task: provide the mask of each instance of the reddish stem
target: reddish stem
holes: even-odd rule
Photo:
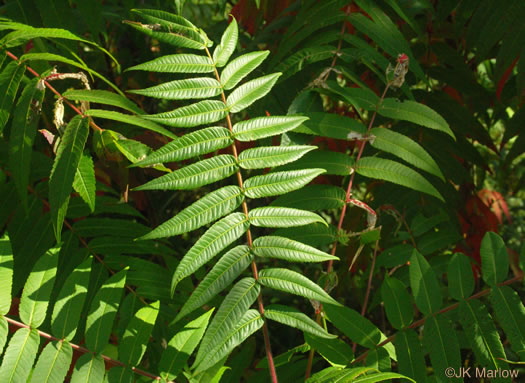
[[[59,92],[47,81],[43,80],[45,86],[49,89],[56,95],[60,98],[64,100],[66,104],[72,108],[75,112],[84,118],[85,116],[81,111]],[[91,118],[88,123],[97,131],[101,132],[104,130],[98,126]],[[31,66],[26,65],[26,69],[36,77],[39,78],[41,77],[37,72],[30,67]],[[16,61],[19,61],[19,58],[10,52],[6,51],[7,56],[11,58]]]
[[[266,319],[264,315],[264,307],[261,293],[260,292],[257,298],[258,305],[258,310],[263,320],[263,327],[262,325],[266,354],[272,383],[278,383],[278,381],[272,354],[269,332]],[[252,273],[255,280],[258,281],[259,278],[258,273],[258,268],[254,259],[251,263]],[[238,163],[238,153],[236,140],[234,140],[231,146],[233,156]],[[247,240],[249,248],[253,248],[253,241],[251,231],[248,227],[246,234]],[[236,174],[240,189],[243,190],[243,178],[240,170],[238,170]],[[247,204],[244,199],[242,203],[242,208],[247,220],[249,219],[249,213]],[[229,131],[233,134],[233,128],[230,115],[228,112],[226,119]],[[220,77],[216,67],[215,66],[214,70],[217,81],[220,81]],[[222,101],[226,104],[226,97],[224,91],[221,92]],[[206,47],[205,50],[210,60],[213,60],[209,51]]]
[[[133,372],[140,375],[144,376],[157,381],[161,381],[161,377],[155,375],[143,370],[139,369],[135,367],[130,367]],[[104,361],[111,365],[116,366],[128,367],[127,365],[117,360],[115,360],[107,356],[100,354],[100,355]],[[8,323],[15,327],[20,328],[27,328],[31,329],[31,327],[25,324],[10,318],[6,316],[4,316]],[[94,353],[87,349],[77,344],[69,343],[74,350],[83,354],[89,353],[95,355]],[[36,330],[40,337],[48,339],[52,341],[60,341],[62,340],[40,330]]]

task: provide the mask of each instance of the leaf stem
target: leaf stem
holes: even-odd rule
[[[263,335],[270,374],[272,383],[278,383],[278,381],[272,354],[268,327],[266,319],[264,315],[264,307],[262,297],[262,292],[260,292],[257,298],[258,306],[258,310],[263,320]],[[258,269],[255,260],[252,260],[251,265],[252,273],[255,280],[258,281]],[[238,163],[238,153],[236,140],[234,139],[231,147],[234,158]],[[246,234],[248,245],[251,250],[253,247],[253,241],[250,228],[248,228]],[[240,189],[243,190],[243,179],[240,168],[236,174]],[[247,204],[244,199],[242,203],[242,208],[247,220],[249,219],[249,212]],[[233,134],[233,128],[230,115],[228,112],[226,119],[229,131]],[[214,64],[214,72],[217,80],[220,84],[220,77],[216,66]],[[223,88],[220,93],[222,100],[226,106],[226,98]],[[209,59],[213,61],[212,57],[207,47],[204,48]]]
[[[81,111],[59,92],[47,81],[43,80],[45,86],[61,99],[63,99],[65,103],[69,106],[78,114],[83,117],[87,117]],[[33,69],[30,66],[26,65],[26,69],[36,77],[41,79],[41,75]],[[100,132],[104,131],[90,118],[89,123],[91,127]],[[6,54],[15,61],[19,61],[19,58],[10,52],[6,50]]]
[[[135,367],[130,367],[132,371],[135,373],[157,381],[161,381],[161,377],[155,375],[143,370],[139,369]],[[129,367],[125,364],[117,360],[115,360],[105,355],[100,354],[101,358],[107,363],[113,366]],[[24,328],[33,329],[30,327],[23,323],[10,318],[6,316],[4,316],[8,323],[15,327],[20,328]],[[87,353],[95,355],[93,352],[77,344],[69,343],[71,345],[72,349],[82,354],[87,354]],[[39,330],[35,329],[40,337],[48,339],[52,341],[64,341],[49,334]]]
[[[354,170],[351,175],[346,192],[345,203],[342,208],[337,228],[337,234],[341,231],[344,220],[346,214],[347,206],[350,201],[353,183],[356,172]],[[384,99],[387,92],[391,84],[388,81],[384,90],[375,108],[367,129],[367,135],[371,130],[379,108]],[[313,356],[315,349],[311,348],[308,362],[305,377],[305,379],[308,379],[311,373]],[[355,161],[356,165],[359,162],[365,147],[368,140],[360,141],[359,151]],[[337,242],[337,237],[332,246],[331,255],[335,256],[338,241]],[[333,264],[333,260],[329,260],[327,268],[327,274],[332,271]],[[318,309],[317,317],[319,317],[322,310],[322,306]]]

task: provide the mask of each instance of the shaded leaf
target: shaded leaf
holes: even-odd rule
[[[410,272],[410,284],[415,301],[417,306],[426,316],[436,312],[441,308],[442,302],[441,290],[436,276],[430,265],[422,255],[414,249],[410,261],[409,274]]]
[[[497,234],[493,232],[487,232],[484,236],[481,245],[480,251],[482,267],[481,266],[483,280],[489,285],[493,286],[504,281],[508,274],[509,262],[509,257],[503,239]]]
[[[447,274],[449,294],[456,300],[462,300],[471,296],[474,290],[475,284],[472,268],[468,257],[461,253],[455,253],[451,259],[448,266],[448,270]]]
[[[15,97],[24,74],[26,66],[15,61],[12,61],[4,68],[0,74],[0,133],[2,132],[9,118],[10,113],[15,100]]]
[[[95,171],[93,161],[91,157],[88,153],[84,152],[80,158],[73,183],[73,188],[90,208],[91,212],[94,212],[95,208],[95,196],[96,188]]]
[[[381,289],[381,294],[388,320],[394,328],[401,329],[408,326],[412,322],[414,313],[411,300],[406,288],[402,282],[392,277],[385,278],[385,279]]]
[[[345,367],[353,358],[353,352],[351,347],[346,343],[340,339],[328,339],[305,333],[304,336],[306,342],[318,353],[333,366],[340,367]]]
[[[312,211],[334,209],[340,208],[345,204],[346,193],[342,188],[331,185],[317,185],[308,185],[298,190],[286,194],[279,197],[270,204],[273,206],[278,206],[302,209]]]
[[[410,329],[406,329],[406,330],[398,332],[394,341],[399,367],[399,372],[405,375],[413,378],[418,382],[426,382],[426,365],[423,351],[418,336],[414,330]]]
[[[523,353],[525,349],[525,308],[519,295],[514,290],[507,286],[494,286],[489,296],[491,302],[493,306],[495,315],[510,343],[512,350],[521,355],[523,361]]]
[[[144,114],[144,112],[133,102],[122,95],[107,91],[101,90],[70,89],[63,93],[64,97],[70,100],[80,101],[84,101],[106,105],[115,106],[136,114]]]

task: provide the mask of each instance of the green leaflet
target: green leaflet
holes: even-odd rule
[[[464,381],[460,378],[445,376],[444,372],[446,368],[451,367],[455,371],[459,371],[461,364],[460,350],[456,333],[445,317],[441,316],[430,316],[425,323],[424,334],[424,341],[425,347],[429,352],[432,365],[435,372],[435,376],[439,381],[446,382],[452,381],[457,382]]]
[[[328,254],[315,248],[287,238],[275,236],[264,236],[256,239],[253,243],[253,251],[256,256],[263,257],[268,257],[286,260],[293,262],[322,262],[332,260],[339,260],[339,258]]]
[[[141,308],[130,321],[126,329],[118,348],[119,360],[129,366],[136,366],[140,361],[145,351],[159,311],[160,302],[156,301],[150,305]]]
[[[427,380],[426,365],[424,355],[418,336],[414,330],[410,329],[406,329],[397,333],[394,342],[398,364],[399,364],[399,372],[405,375],[416,379],[416,382],[424,382]]]
[[[122,113],[108,110],[89,109],[85,114],[90,117],[101,118],[112,120],[140,127],[145,129],[150,130],[171,138],[176,138],[176,135],[175,135],[166,129],[152,121],[145,120],[145,115],[140,116],[127,114]]]
[[[226,128],[220,127],[209,127],[185,135],[172,141],[149,155],[132,166],[142,166],[158,164],[158,163],[173,162],[191,158],[218,150],[231,145],[232,141],[230,133]]]
[[[508,364],[500,360],[506,358],[503,346],[500,340],[499,334],[494,322],[485,305],[479,301],[475,300],[464,300],[460,302],[459,311],[460,321],[466,333],[469,342],[479,364],[488,368],[496,370],[499,368],[504,369],[508,369]]]
[[[82,42],[93,45],[95,44],[87,40],[81,38],[66,30],[57,28],[36,28],[25,26],[25,28],[11,32],[0,39],[0,45],[7,48],[18,46],[23,44],[27,41],[37,38],[54,38],[72,40]]]
[[[223,342],[237,326],[240,318],[244,315],[256,299],[260,291],[260,286],[252,277],[247,277],[237,282],[224,299],[216,314],[211,322],[201,343],[195,360],[194,367],[199,365],[210,353],[215,347]]]
[[[89,131],[89,119],[76,115],[67,126],[61,142],[58,148],[56,157],[54,161],[49,181],[49,201],[55,235],[58,243],[60,242],[62,227],[68,206],[71,191],[76,171],[82,155]]]
[[[234,211],[244,200],[244,196],[238,186],[227,186],[209,193],[178,213],[176,216],[165,222],[139,239],[150,239],[168,237],[183,233],[189,232],[216,220]]]
[[[334,339],[338,336],[330,334],[313,320],[298,310],[284,305],[273,304],[266,307],[264,312],[265,318],[272,320],[300,330],[306,334],[310,334],[325,339]]]
[[[325,312],[331,322],[351,340],[367,348],[374,348],[381,340],[381,331],[367,319],[354,310],[345,306],[328,304],[330,305],[324,305]]]
[[[0,132],[1,134],[9,118],[10,112],[19,86],[25,72],[26,66],[17,62],[12,61],[4,68],[0,74]]]
[[[235,159],[232,155],[219,155],[187,166],[155,179],[141,186],[134,188],[134,190],[185,190],[192,189],[221,180],[235,173],[238,169]]]
[[[153,38],[177,47],[195,49],[201,50],[205,48],[206,44],[196,31],[190,30],[185,30],[177,32],[172,32],[170,28],[165,28],[166,32],[158,32],[155,28],[162,29],[162,25],[158,23],[152,25],[129,21],[123,21],[127,24],[145,34]]]
[[[0,290],[0,315],[4,315],[8,313],[11,308],[13,271],[13,254],[8,235],[4,235],[0,240],[0,284],[2,287]]]
[[[436,312],[441,308],[442,302],[441,290],[436,276],[430,265],[422,255],[414,249],[410,258],[410,265],[409,269],[410,279],[410,284],[415,301],[417,306],[426,316]]]
[[[68,277],[60,291],[53,310],[51,321],[52,332],[57,338],[69,340],[73,339],[77,329],[82,309],[87,293],[91,268],[92,258],[90,257],[76,268]]]
[[[78,221],[73,224],[73,231],[82,237],[89,237],[110,236],[134,238],[145,234],[149,229],[149,228],[137,222],[133,222],[133,220],[120,219],[114,218],[88,218]]]
[[[214,66],[212,60],[205,56],[190,54],[177,54],[173,55],[166,55],[144,63],[129,68],[126,70],[139,70],[156,72],[177,73],[210,73],[214,71]]]
[[[216,255],[227,246],[244,234],[249,227],[249,223],[244,213],[232,213],[214,224],[206,231],[186,254],[179,264],[173,276],[171,290],[172,288],[172,295],[179,281],[190,275]]]
[[[315,146],[299,145],[297,146],[262,147],[260,147],[244,150],[238,157],[240,167],[246,169],[259,169],[270,168],[292,162],[300,158],[310,151],[311,151],[317,148]]]
[[[306,277],[294,271],[281,268],[265,268],[259,272],[259,277],[258,282],[265,286],[278,290],[301,296],[310,299],[317,300],[324,303],[335,305],[341,305],[332,298],[318,285]]]
[[[229,59],[236,48],[238,37],[238,27],[235,18],[232,18],[232,20],[222,36],[220,45],[216,46],[216,47],[213,53],[213,60],[217,68],[226,65]]]
[[[216,79],[204,77],[202,78],[197,78],[178,80],[172,81],[144,89],[136,90],[131,90],[128,92],[145,96],[169,100],[200,99],[217,96],[223,91],[221,85]]]
[[[27,325],[33,328],[38,328],[43,323],[46,316],[47,310],[55,279],[57,268],[59,254],[59,249],[50,249],[40,257],[36,263],[25,284],[20,303],[19,311],[20,319]]]
[[[22,328],[17,330],[10,340],[4,355],[0,369],[0,382],[11,383],[26,382],[34,362],[39,347],[40,337],[36,329]]]
[[[80,158],[73,183],[73,188],[90,208],[91,212],[94,212],[95,208],[95,199],[96,185],[94,165],[91,156],[84,151]]]
[[[112,141],[112,143],[118,151],[126,157],[131,163],[130,167],[134,166],[134,164],[145,158],[148,155],[154,151],[151,148],[144,144],[138,141],[129,139],[116,139]],[[160,164],[153,164],[153,168],[160,171],[167,172],[172,171]],[[109,132],[106,129],[105,132]]]
[[[294,53],[283,61],[278,64],[275,69],[284,74],[280,79],[281,82],[292,76],[303,69],[307,65],[320,61],[333,58],[337,48],[333,46],[324,45],[322,46],[313,46],[302,49]]]
[[[372,371],[373,372],[377,371],[376,369],[369,367],[361,367],[349,369],[341,369],[337,367],[329,367],[315,374],[309,379],[308,378],[307,383],[323,383],[346,382],[356,382],[360,376],[368,376],[364,375]]]
[[[182,369],[204,334],[213,310],[213,308],[196,319],[185,325],[169,342],[166,349],[162,354],[159,364],[159,374],[161,378],[167,381],[171,381],[175,379]]]
[[[489,296],[495,315],[510,343],[512,349],[516,352],[523,358],[523,350],[525,350],[525,308],[519,295],[514,290],[507,286],[494,286]]]
[[[259,117],[236,123],[233,127],[234,139],[241,141],[251,141],[266,137],[278,135],[294,129],[307,120],[307,117],[295,116],[269,116],[267,117]]]
[[[381,289],[381,294],[384,304],[387,317],[392,326],[397,329],[401,329],[410,325],[413,319],[413,308],[410,296],[402,282],[394,278],[386,277]]]
[[[31,383],[62,383],[64,380],[69,369],[73,354],[72,346],[66,341],[51,341],[47,345],[41,353],[39,357],[31,377]]]
[[[281,74],[282,73],[275,73],[248,81],[237,88],[229,95],[226,101],[226,104],[231,113],[236,113],[246,108],[259,99],[265,96],[272,88]]]
[[[189,105],[181,107],[172,111],[151,115],[142,116],[147,120],[160,123],[172,127],[176,127],[187,128],[216,122],[226,117],[228,113],[228,108],[222,101],[214,100],[205,100]]]
[[[249,213],[249,222],[255,226],[270,227],[293,227],[306,225],[317,222],[327,225],[324,219],[317,214],[303,210],[290,208],[272,207],[263,207],[252,209]]]
[[[482,275],[483,279],[488,285],[493,286],[504,281],[508,274],[509,264],[509,256],[508,256],[505,244],[500,236],[493,232],[487,232],[483,238],[480,250],[482,266]]]
[[[444,202],[443,198],[433,185],[418,173],[412,169],[402,164],[390,160],[374,157],[362,157],[357,164],[356,170],[358,174],[360,174],[366,177],[380,179],[404,186],[433,196]]]
[[[448,281],[448,289],[450,296],[457,300],[462,300],[467,298],[472,295],[475,285],[471,264],[468,257],[461,253],[454,254],[449,263],[447,275]]]
[[[370,110],[375,110],[379,102],[379,98],[374,92],[367,88],[356,88],[342,87],[334,81],[328,81],[326,85],[327,85],[327,89],[342,97],[344,101],[348,102],[358,110],[362,109],[372,111]]]
[[[428,128],[440,131],[447,134],[455,140],[455,136],[448,124],[439,114],[427,106],[413,101],[408,100],[401,102],[395,99],[389,98],[385,98],[377,112],[382,116],[394,119],[409,121]]]
[[[346,343],[340,339],[327,339],[322,337],[318,337],[305,332],[304,336],[306,343],[318,353],[333,366],[343,368],[353,359],[354,355],[351,347]]]
[[[340,208],[345,204],[346,193],[342,188],[331,185],[308,185],[298,190],[288,193],[279,197],[270,204],[273,206],[278,206],[302,209],[312,211],[334,209]]]
[[[404,160],[412,165],[428,172],[438,177],[445,182],[445,179],[441,171],[436,163],[423,147],[409,137],[388,129],[382,128],[373,128],[369,133],[375,137],[371,143],[374,148],[390,153]]]
[[[106,105],[115,106],[136,114],[144,114],[144,112],[134,103],[122,95],[103,90],[86,90],[70,89],[63,93],[64,97],[70,100],[80,101],[84,101]]]
[[[101,355],[93,355],[88,353],[81,356],[76,362],[71,380],[71,383],[102,383],[104,379],[105,370],[105,366],[104,361]]]
[[[224,89],[229,90],[233,88],[245,77],[249,74],[263,62],[269,54],[269,51],[263,51],[259,52],[253,52],[242,55],[230,62],[221,73],[220,79]]]
[[[3,316],[0,316],[0,355],[3,351],[4,347],[7,340],[8,330],[8,324],[6,320]]]
[[[253,254],[248,246],[240,245],[235,247],[222,256],[196,288],[191,295],[185,302],[179,313],[175,319],[176,321],[192,312],[194,310],[208,302],[232,282],[249,266],[253,259]]]
[[[36,133],[40,115],[40,110],[44,96],[45,90],[39,86],[39,79],[35,78],[26,85],[16,105],[13,120],[9,142],[9,169],[11,170],[14,182],[23,205],[27,210],[27,187],[29,183],[32,149]]]
[[[279,195],[298,189],[305,185],[321,174],[325,172],[324,169],[304,169],[302,170],[287,171],[270,173],[265,175],[255,176],[246,180],[244,184],[244,191],[246,196],[250,198],[258,198]]]
[[[363,124],[352,118],[331,113],[321,112],[309,112],[304,114],[309,119],[295,129],[295,132],[337,139],[348,140],[348,135],[351,133],[355,133],[366,134],[366,128]]]
[[[240,344],[252,334],[263,326],[264,322],[257,310],[249,309],[238,322],[236,327],[225,336],[208,354],[204,356],[201,362],[196,367],[195,373],[202,371],[207,369],[226,356],[238,345]]]
[[[354,159],[344,153],[320,150],[316,150],[307,154],[300,159],[294,162],[284,166],[279,169],[286,170],[290,169],[319,168],[324,169],[326,175],[341,175],[345,176],[352,173],[354,164]]]
[[[121,300],[123,289],[126,279],[127,267],[125,269],[114,275],[106,281],[102,287],[98,291],[93,299],[90,309],[87,316],[85,337],[87,348],[97,354],[103,351],[104,347],[108,344],[116,313]]]

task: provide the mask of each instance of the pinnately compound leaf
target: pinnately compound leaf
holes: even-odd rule
[[[221,180],[231,175],[236,172],[238,168],[235,159],[232,155],[218,155],[187,166],[155,179],[145,184],[135,188],[134,190],[185,190],[192,189]]]
[[[20,318],[24,323],[33,328],[38,328],[43,322],[46,316],[49,300],[54,284],[58,261],[59,253],[59,249],[50,249],[41,256],[33,268],[25,284],[20,303],[19,312]]]
[[[308,245],[287,238],[275,236],[264,236],[256,239],[253,243],[253,251],[256,256],[263,257],[267,257],[286,260],[293,262],[322,262],[332,260],[339,260],[339,258],[328,254]]]
[[[324,289],[303,275],[291,270],[280,268],[266,268],[260,271],[258,281],[263,285],[278,290],[301,296],[313,300],[317,300],[321,302],[336,305],[341,305],[327,294]]]
[[[244,245],[239,245],[230,250],[220,258],[220,259],[213,267],[185,302],[179,313],[175,319],[176,321],[206,303],[214,297],[239,276],[250,264],[253,259],[253,254],[248,246]]]
[[[192,54],[177,54],[171,55],[163,56],[147,62],[129,68],[126,70],[141,70],[151,72],[182,73],[210,73],[214,71],[214,66],[212,60],[205,56]]]
[[[233,133],[236,140],[243,141],[251,141],[267,137],[278,135],[294,129],[300,125],[308,119],[307,117],[295,116],[269,116],[267,117],[259,117],[236,123],[233,127]]]
[[[233,186],[227,186],[209,193],[178,213],[177,215],[159,226],[149,233],[139,239],[148,239],[168,237],[183,233],[189,232],[218,219],[235,210],[242,202],[244,198],[240,188],[232,185]]]
[[[296,328],[306,333],[327,339],[334,339],[338,336],[330,334],[313,320],[295,308],[288,307],[283,305],[274,304],[265,307],[265,318]]]
[[[231,113],[236,113],[246,108],[259,99],[265,96],[272,88],[281,74],[280,72],[272,74],[254,79],[243,84],[234,90],[227,98],[226,103]]]
[[[237,239],[248,230],[249,223],[244,213],[232,213],[214,224],[207,230],[186,254],[180,262],[173,276],[172,283],[172,294],[180,280],[190,275],[196,270],[207,262],[227,246]]]
[[[36,329],[22,328],[17,330],[10,340],[4,355],[0,369],[0,382],[13,383],[21,383],[26,382],[36,357],[40,341],[40,337]]]
[[[68,205],[74,179],[80,159],[82,155],[89,131],[89,119],[75,116],[67,126],[61,142],[58,148],[56,157],[54,162],[49,181],[49,200],[53,224],[56,238],[60,242],[62,227]]]
[[[178,80],[165,83],[145,89],[135,90],[131,90],[128,92],[149,97],[158,98],[168,100],[199,99],[207,98],[216,96],[220,94],[222,90],[221,85],[218,81],[212,78],[204,77],[202,78],[197,78]]]
[[[129,366],[135,366],[140,362],[148,344],[159,310],[160,301],[156,301],[150,305],[141,308],[130,321],[126,329],[118,348],[119,360]]]
[[[52,315],[51,322],[52,333],[58,338],[69,340],[73,339],[77,329],[82,309],[87,293],[89,282],[92,258],[90,257],[76,268],[67,278],[57,298]]]
[[[143,160],[133,165],[136,166],[143,166],[169,162],[173,162],[187,159],[203,155],[228,146],[233,142],[230,133],[227,128],[219,127],[208,127],[185,135],[172,141],[149,155]]]
[[[367,177],[380,179],[404,186],[433,196],[444,202],[443,198],[434,186],[418,173],[412,169],[402,164],[390,160],[374,157],[364,157],[359,160],[356,169],[357,173]]]
[[[245,195],[250,198],[258,198],[279,195],[301,188],[319,175],[326,171],[323,169],[304,169],[302,170],[276,172],[250,178],[245,181],[244,188]]]
[[[185,325],[168,343],[167,349],[163,352],[159,364],[159,375],[166,381],[173,381],[183,368],[188,359],[200,341],[205,331],[213,309],[212,309]]]
[[[245,77],[262,63],[270,53],[269,51],[262,51],[260,52],[253,52],[245,54],[231,61],[223,70],[220,77],[221,83],[226,91],[233,88]]]
[[[41,353],[39,357],[31,377],[31,383],[62,383],[64,380],[69,369],[73,354],[72,346],[66,341],[51,341],[47,345]]]
[[[202,341],[195,360],[195,367],[219,344],[224,340],[237,325],[240,319],[246,312],[256,299],[260,291],[260,286],[251,276],[238,281],[225,298],[213,319]]]
[[[229,354],[234,348],[240,344],[252,334],[262,327],[264,323],[264,321],[256,310],[249,309],[238,322],[236,327],[232,330],[207,354],[196,368],[195,372],[197,373],[210,367]]]
[[[226,117],[228,113],[228,108],[222,101],[216,100],[204,100],[193,104],[181,107],[172,111],[151,115],[146,115],[142,117],[150,121],[161,123],[171,127],[187,128],[216,122]]]
[[[303,210],[290,208],[274,207],[262,207],[253,209],[249,213],[249,222],[255,226],[270,227],[280,228],[283,227],[291,227],[307,225],[313,223],[318,222],[326,225],[325,220],[317,214]]]
[[[239,167],[246,169],[259,169],[270,168],[292,162],[300,158],[305,154],[315,149],[315,146],[299,145],[297,146],[262,147],[260,147],[244,150],[239,156]]]
[[[230,57],[235,50],[237,44],[238,36],[238,27],[235,18],[232,19],[228,27],[223,34],[221,38],[221,43],[215,49],[213,55],[213,61],[217,67],[223,67],[228,61]]]

